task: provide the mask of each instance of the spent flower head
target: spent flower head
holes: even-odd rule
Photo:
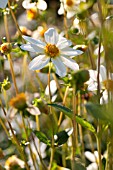
[[[19,110],[24,110],[27,106],[27,102],[26,104],[27,101],[25,93],[19,93],[21,94],[17,94],[17,96],[12,98],[9,103],[10,105],[11,106]]]
[[[56,72],[59,76],[64,77],[66,74],[66,69],[65,65],[75,71],[79,69],[79,67],[77,63],[72,59],[69,57],[79,55],[83,53],[82,51],[68,47],[72,45],[71,41],[70,41],[58,34],[56,30],[53,28],[49,28],[44,34],[45,42],[39,41],[41,40],[36,40],[32,38],[27,36],[23,36],[24,39],[30,43],[21,45],[21,49],[32,52],[34,52],[38,55],[30,62],[29,67],[30,70],[40,70],[50,62],[52,62],[54,65],[56,69]]]

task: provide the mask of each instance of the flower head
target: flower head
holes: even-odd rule
[[[15,97],[11,99],[9,103],[10,105],[11,106],[19,110],[22,110],[26,108],[27,107],[26,98],[25,94],[23,93],[18,94],[16,97]]]
[[[59,76],[64,77],[66,74],[66,69],[65,65],[74,70],[75,71],[79,69],[79,67],[77,63],[72,59],[69,57],[79,55],[83,53],[82,51],[71,48],[69,46],[73,45],[72,44],[70,41],[63,37],[59,35],[55,29],[53,28],[49,28],[44,34],[45,42],[39,41],[41,40],[36,40],[32,38],[27,36],[23,36],[24,39],[30,43],[28,44],[23,44],[21,47],[21,49],[37,53],[38,56],[37,56],[31,61],[29,65],[29,69],[34,70],[39,70],[41,69],[50,62],[52,62],[54,65],[56,69],[56,72]]]
[[[39,9],[40,10],[46,10],[47,8],[47,3],[43,0],[38,0],[37,4],[36,2],[31,2],[31,0],[24,0],[22,4],[22,6],[26,9],[31,9],[35,7]]]
[[[77,5],[79,5],[81,1],[85,1],[83,0],[60,0],[61,2],[60,7],[58,11],[58,14],[61,15],[65,13],[66,10],[67,14],[67,18],[71,18],[72,17],[78,12],[79,12],[79,6]]]

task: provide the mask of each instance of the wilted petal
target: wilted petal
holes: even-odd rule
[[[60,49],[62,49],[68,47],[72,45],[72,42],[63,37],[59,36],[59,40],[56,46]]]
[[[79,50],[76,50],[72,48],[65,48],[61,50],[61,54],[65,55],[66,56],[74,56],[81,55],[83,52]]]
[[[38,0],[37,7],[38,9],[42,10],[46,10],[47,8],[47,3],[43,0]]]
[[[71,58],[62,56],[63,63],[68,67],[75,71],[79,70],[79,65],[72,59]]]
[[[31,44],[24,44],[19,47],[23,50],[24,50],[32,52],[36,52],[35,51],[31,46]]]
[[[29,67],[30,70],[38,70],[42,69],[46,64],[47,66],[47,64],[50,60],[50,58],[48,58],[44,55],[40,55],[36,57],[30,62]]]
[[[6,6],[8,2],[8,0],[0,0],[0,8],[4,9]]]
[[[53,44],[57,44],[59,37],[58,33],[57,32],[54,28],[51,28],[47,30],[44,35],[45,37],[45,41],[48,43]]]
[[[27,41],[31,43],[39,46],[40,47],[44,48],[44,46],[47,45],[43,42],[39,40],[34,39],[28,36],[23,36],[25,35],[21,36]]]
[[[60,57],[58,57],[54,59],[53,58],[51,59],[53,63],[54,64],[56,69],[56,73],[61,77],[64,77],[66,74],[66,68],[62,61]]]

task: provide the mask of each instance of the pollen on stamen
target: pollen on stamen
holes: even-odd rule
[[[56,45],[51,44],[47,44],[45,48],[45,53],[52,58],[53,58],[59,55],[59,50],[56,46]]]
[[[70,7],[74,5],[73,0],[66,0],[66,5]]]

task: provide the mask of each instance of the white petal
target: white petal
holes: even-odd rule
[[[38,70],[42,69],[46,64],[47,66],[47,64],[50,60],[50,58],[48,58],[44,55],[40,55],[36,57],[30,62],[29,67],[30,70]]]
[[[35,51],[31,46],[31,44],[24,44],[19,47],[23,50],[24,50],[32,52],[36,52]]]
[[[61,54],[62,54],[66,56],[74,56],[81,55],[83,52],[82,51],[71,48],[65,48],[61,50]]]
[[[33,44],[35,44],[43,48],[45,47],[43,46],[47,45],[43,42],[39,40],[34,39],[28,36],[23,36],[25,35],[21,36],[27,41]]]
[[[58,33],[57,32],[54,28],[51,28],[47,30],[44,35],[45,39],[46,42],[52,44],[57,44],[59,37]]]
[[[8,0],[0,0],[0,8],[4,9],[6,6],[8,2]]]
[[[30,9],[35,7],[36,6],[36,2],[32,3],[30,3],[30,0],[25,0],[22,2],[22,6],[26,9]]]
[[[102,97],[100,99],[100,104],[107,104],[108,102],[108,91],[106,90],[102,93]]]
[[[68,67],[75,71],[79,70],[79,65],[72,59],[68,57],[61,56],[64,64]]]
[[[57,88],[56,81],[54,80],[53,79],[50,83],[50,90],[52,95],[56,92]],[[45,90],[45,94],[48,95],[49,95],[49,89],[48,84]]]
[[[68,47],[72,45],[71,41],[70,41],[65,38],[61,36],[59,36],[59,40],[56,46],[60,49],[62,49]]]
[[[38,0],[37,7],[38,9],[42,10],[46,10],[47,8],[47,3],[43,0]]]
[[[64,14],[64,7],[62,3],[61,2],[60,7],[58,11],[59,16],[60,15]]]
[[[37,45],[33,44],[31,44],[31,47],[36,51],[34,52],[40,53],[44,53],[44,48],[41,47]]]
[[[75,14],[75,11],[70,11],[72,10],[68,11],[67,12],[67,17],[68,19],[72,18]]]
[[[106,68],[102,65],[100,65],[100,72],[102,79],[102,81],[107,80]]]
[[[61,77],[64,77],[66,74],[66,68],[62,61],[60,57],[56,57],[54,60],[53,58],[51,59],[53,63],[54,64],[56,69],[56,73]]]
[[[85,156],[89,161],[93,162],[96,162],[96,158],[94,154],[89,151],[87,151],[85,152]]]
[[[98,170],[98,166],[97,163],[92,163],[85,169],[90,170]]]

